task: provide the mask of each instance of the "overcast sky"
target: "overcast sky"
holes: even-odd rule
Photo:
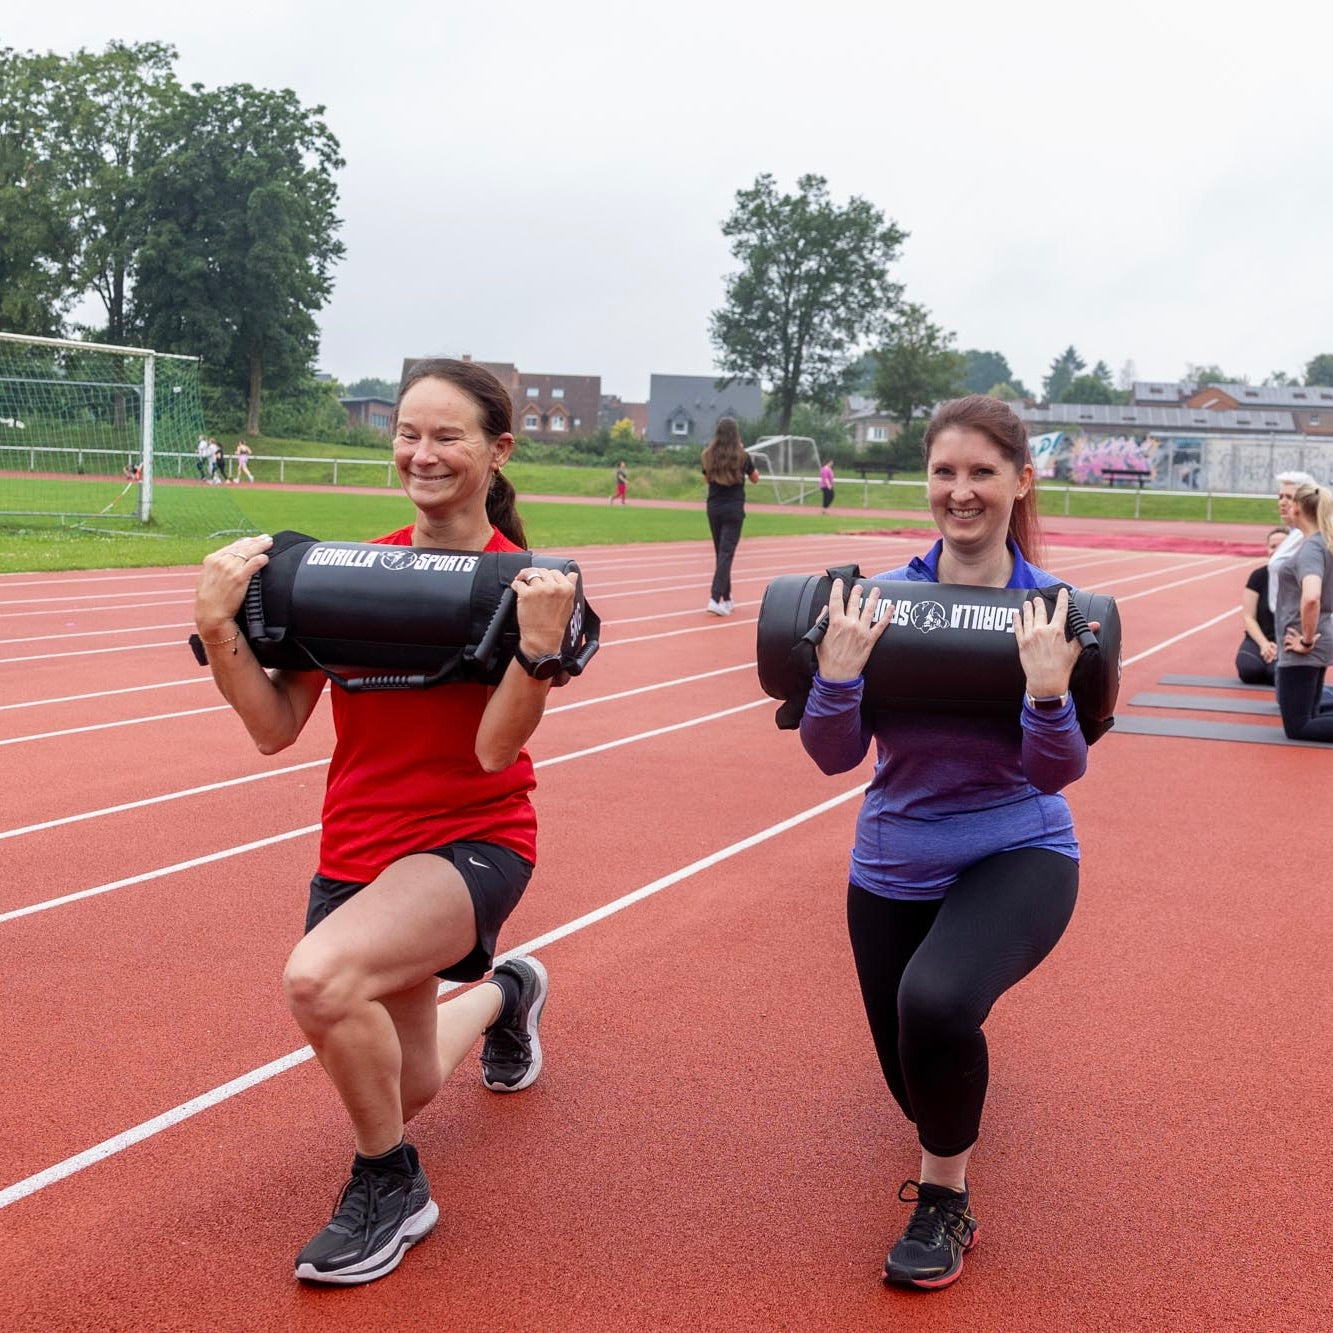
[[[24,50],[100,49],[109,39],[173,42],[182,81],[293,88],[306,105],[322,104],[348,163],[339,178],[346,255],[321,322],[320,366],[346,382],[367,374],[396,378],[403,355],[467,352],[535,372],[601,374],[603,391],[642,401],[652,373],[711,373],[708,320],[735,265],[719,229],[738,191],[767,170],[788,191],[802,173],[824,174],[835,201],[863,196],[909,233],[894,275],[966,347],[998,350],[1035,390],[1054,356],[1072,341],[1089,364],[1103,358],[1117,375],[1130,359],[1140,379],[1178,379],[1192,361],[1261,380],[1275,369],[1298,375],[1313,354],[1333,350],[1333,168],[1330,164],[1329,5],[1154,0],[1090,6],[1038,0],[900,4],[890,0],[642,5],[601,0],[415,1],[342,7],[299,0],[234,0],[212,5],[62,0],[54,5],[7,5],[0,42]]]

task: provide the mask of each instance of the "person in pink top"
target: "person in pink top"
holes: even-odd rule
[[[819,477],[819,484],[822,494],[822,507],[825,512],[830,508],[834,498],[834,473],[832,461],[825,461],[820,470]]]

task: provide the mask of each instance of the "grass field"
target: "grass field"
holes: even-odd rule
[[[363,495],[349,485],[352,470],[342,469],[338,486],[315,492],[171,484],[155,490],[156,522],[148,533],[135,521],[91,523],[87,526],[117,530],[87,532],[34,518],[0,517],[0,572],[193,564],[238,531],[294,528],[322,537],[360,541],[409,522],[412,512],[396,486],[384,486],[382,495]],[[684,500],[699,507],[686,511],[524,502],[523,512],[531,545],[540,548],[706,538],[703,479],[689,468],[671,465],[631,469],[631,499]],[[1212,497],[1106,488],[1069,490],[1046,483],[1040,493],[1042,514],[1123,518],[1272,523],[1275,505],[1268,497]],[[818,488],[811,482],[803,503],[791,503],[781,515],[750,511],[745,532],[755,536],[862,528],[867,519],[844,513],[844,507],[918,512],[927,524],[924,479],[905,477],[888,486],[840,477],[835,506],[829,515],[820,513]],[[515,462],[507,470],[521,494],[580,498],[608,496],[613,483],[610,470]],[[121,483],[98,480],[41,481],[0,477],[0,508],[18,508],[12,501],[21,487],[40,488],[42,508],[85,512],[101,506],[76,497],[79,488],[120,489]],[[366,458],[375,451],[310,442],[269,441],[293,456]],[[752,490],[753,500],[773,502],[772,485],[762,482]],[[332,470],[329,464],[311,462],[287,467]],[[387,457],[373,469],[378,477],[387,473]],[[133,506],[132,491],[117,508]]]

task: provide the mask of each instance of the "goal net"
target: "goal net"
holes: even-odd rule
[[[148,351],[0,333],[0,525],[12,528],[62,527],[87,530],[197,536],[255,530],[224,487],[204,485],[196,447],[205,430],[197,359]]]
[[[815,441],[808,437],[784,435],[764,437],[747,450],[761,476],[760,484],[771,488],[776,502],[786,504],[799,504],[818,496],[818,479],[821,461]]]

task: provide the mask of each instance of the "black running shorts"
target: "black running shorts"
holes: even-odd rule
[[[478,940],[473,950],[461,960],[436,974],[443,979],[460,982],[480,980],[492,967],[499,930],[519,902],[533,872],[533,864],[508,848],[482,842],[458,841],[439,848],[427,849],[423,854],[441,856],[450,861],[462,876],[473,905]],[[365,887],[365,883],[334,879],[317,872],[312,878],[304,932],[309,932],[339,906]]]

